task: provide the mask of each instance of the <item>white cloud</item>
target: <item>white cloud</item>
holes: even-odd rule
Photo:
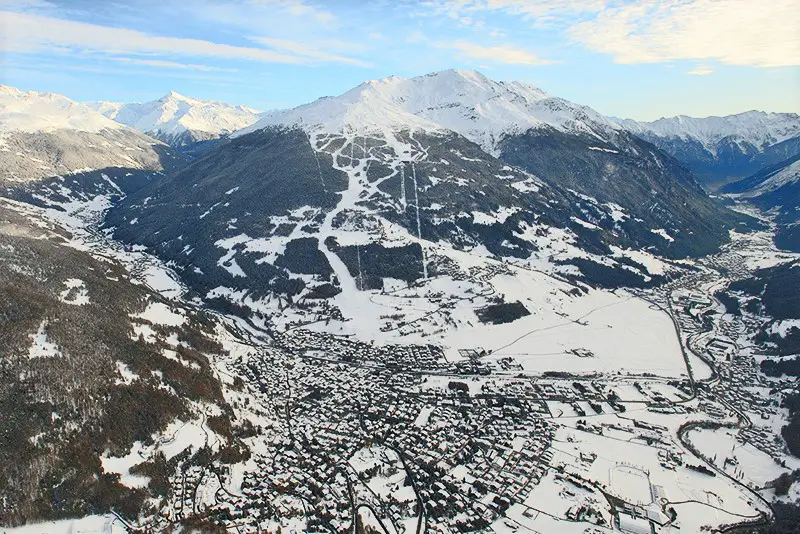
[[[289,40],[276,38],[262,37],[252,37],[251,40],[264,44],[278,50],[311,59],[329,62],[335,62],[351,64],[365,67],[370,65],[360,60],[322,51],[309,45]]]
[[[0,11],[0,47],[6,52],[22,52],[51,51],[55,48],[61,48],[114,55],[124,54],[131,55],[191,56],[198,57],[236,59],[275,63],[303,64],[318,60],[353,63],[351,59],[342,56],[328,55],[324,58],[295,53],[284,46],[281,51],[252,47],[235,46],[198,39],[157,36],[134,30],[97,25],[29,14]]]
[[[445,48],[457,50],[463,55],[469,58],[497,63],[519,65],[546,65],[555,63],[554,61],[542,59],[533,53],[520,48],[509,46],[484,46],[464,40],[456,40],[447,42],[436,42],[435,45],[440,48]]]
[[[483,12],[503,12],[513,15],[519,15],[527,19],[536,19],[536,24],[561,20],[583,13],[596,13],[602,10],[608,3],[604,0],[446,0],[426,4],[436,14],[445,15],[453,19]]]
[[[337,21],[337,17],[329,11],[317,7],[303,0],[250,0],[250,3],[255,5],[279,7],[283,9],[293,16],[310,16],[318,22],[327,25],[333,24]]]
[[[711,67],[704,65],[699,65],[686,73],[692,75],[707,75],[713,73],[713,69]]]
[[[473,0],[466,5],[472,9],[493,10],[503,10],[528,17],[544,17],[589,12],[597,12],[603,9],[608,3],[604,0]]]
[[[236,69],[224,68],[198,64],[183,63],[171,61],[150,59],[143,59],[123,57],[111,57],[113,61],[129,64],[180,70],[193,70],[207,72],[236,72]]]
[[[797,0],[650,0],[642,3],[627,3],[605,10],[592,19],[575,24],[567,31],[570,37],[595,51],[611,55],[616,62],[630,64],[663,62],[677,60],[716,60],[727,64],[765,67],[800,66],[800,15]]]

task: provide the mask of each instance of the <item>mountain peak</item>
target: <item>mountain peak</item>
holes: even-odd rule
[[[426,77],[446,77],[461,78],[473,81],[490,81],[492,80],[479,71],[472,69],[458,69],[452,68],[427,74]]]
[[[197,100],[186,96],[174,90],[170,90],[166,95],[158,100],[162,102],[173,101],[190,102],[188,103],[196,102],[200,102]]]
[[[141,103],[118,104],[107,102],[96,102],[88,104],[109,118],[145,133],[152,133],[163,140],[170,140],[187,132],[202,133],[201,138],[212,138],[238,130],[254,123],[259,117],[258,112],[245,106],[236,106],[222,102],[201,100],[189,97],[172,90],[158,100]]]
[[[51,131],[61,129],[67,129],[91,132],[97,132],[104,129],[118,129],[124,126],[107,118],[90,107],[72,100],[62,95],[53,93],[31,91],[25,92],[14,87],[0,84],[0,131]]]
[[[701,143],[713,153],[717,143],[724,139],[734,136],[751,144],[758,149],[800,135],[800,121],[797,114],[789,113],[776,113],[752,110],[732,115],[722,116],[695,117],[684,115],[662,118],[649,122],[626,119],[617,122],[635,133],[666,138],[693,139]]]
[[[450,69],[412,78],[390,77],[365,82],[340,96],[322,98],[312,103],[266,117],[240,133],[277,125],[298,126],[308,130],[338,132],[346,131],[363,133],[397,130],[450,131],[456,132],[477,143],[490,152],[495,152],[500,141],[505,135],[524,132],[532,128],[548,126],[563,130],[578,130],[595,133],[620,128],[616,124],[590,109],[554,98],[534,86],[521,82],[496,82],[478,71]]]

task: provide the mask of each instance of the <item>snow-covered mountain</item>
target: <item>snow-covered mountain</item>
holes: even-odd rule
[[[496,295],[503,314],[523,313],[500,288],[472,286],[482,268],[514,272],[544,271],[578,286],[646,286],[664,274],[664,264],[653,256],[682,257],[715,251],[729,236],[728,230],[743,218],[711,200],[690,173],[665,154],[589,108],[552,97],[529,85],[495,82],[476,72],[447,71],[410,79],[391,78],[365,83],[346,93],[272,115],[231,137],[182,169],[127,196],[109,211],[105,223],[120,241],[143,246],[177,268],[189,287],[219,308],[279,317],[278,330],[327,318],[322,329],[394,340],[423,332],[418,341],[454,343],[452,336],[475,319],[470,313],[448,322],[435,313],[417,321],[413,316],[421,309],[397,311],[377,305],[378,295],[405,287],[434,310],[443,307],[436,298],[459,303],[474,295]],[[382,329],[362,318],[383,316],[392,324]]]
[[[106,129],[115,130],[123,129],[122,125],[109,119],[85,105],[71,100],[59,94],[32,91],[26,92],[7,85],[0,85],[0,132],[50,132],[60,129],[65,129],[95,133]]]
[[[693,243],[707,242],[700,234],[709,232],[699,213],[713,221],[719,216],[693,178],[663,153],[653,149],[612,120],[590,108],[549,95],[540,89],[525,83],[495,81],[476,71],[448,70],[408,79],[393,77],[366,82],[339,96],[322,98],[290,110],[274,113],[234,135],[240,135],[270,127],[301,128],[310,136],[325,134],[364,136],[377,135],[388,138],[402,131],[439,135],[453,132],[479,145],[483,151],[547,180],[553,184],[620,205],[651,224],[694,233]],[[686,227],[685,222],[695,220],[697,228]]]
[[[800,135],[800,117],[792,113],[770,113],[758,111],[751,111],[739,114],[719,117],[694,118],[682,115],[670,118],[663,118],[650,122],[639,122],[627,119],[619,121],[623,126],[636,133],[644,134],[648,133],[667,138],[674,137],[697,140],[710,151],[723,139],[733,136],[760,149]]]
[[[201,141],[216,139],[251,125],[259,119],[260,112],[245,106],[238,106],[216,101],[207,101],[194,99],[172,91],[160,99],[148,102],[122,103],[102,101],[90,102],[86,104],[108,118],[136,129],[174,146],[184,146]]]
[[[625,128],[669,153],[686,165],[706,183],[722,182],[749,175],[766,166],[780,162],[800,152],[800,116],[793,113],[769,113],[758,111],[750,111],[744,113],[720,117],[697,118],[682,116],[661,119],[651,122],[640,122],[628,119],[617,121]]]
[[[30,181],[65,174],[114,167],[135,170],[161,170],[172,167],[174,158],[166,145],[135,130],[112,120],[85,105],[54,93],[25,92],[9,86],[0,86],[0,185],[20,185]]]
[[[779,225],[776,237],[776,244],[781,248],[800,252],[800,153],[792,158],[778,164],[766,168],[750,177],[726,185],[719,191],[739,199],[744,199],[754,204],[765,211],[772,210],[775,214],[775,220]]]
[[[412,78],[391,77],[368,81],[337,97],[326,97],[293,109],[274,113],[235,135],[239,135],[274,125],[299,126],[309,130],[335,133],[347,131],[360,135],[407,129],[430,132],[453,131],[480,145],[485,151],[497,155],[499,143],[504,136],[523,133],[530,129],[549,126],[562,131],[586,133],[604,138],[606,132],[621,129],[617,124],[593,110],[549,95],[540,89],[526,83],[494,81],[476,71],[448,70]]]
[[[757,175],[757,180],[742,181],[731,184],[725,190],[739,189],[745,185],[750,185],[742,194],[747,197],[761,195],[775,191],[783,187],[790,186],[800,182],[800,155],[778,166],[767,169],[763,172]]]

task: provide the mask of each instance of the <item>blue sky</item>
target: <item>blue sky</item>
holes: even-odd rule
[[[325,95],[336,95],[366,80],[392,75],[413,76],[450,68],[477,69],[498,80],[519,80],[532,83],[554,95],[591,106],[604,114],[648,120],[678,114],[701,116],[757,110],[800,112],[800,4],[795,0],[367,0],[0,0],[0,82],[28,90],[59,92],[77,100],[145,101],[155,99],[172,90],[197,98],[221,100],[262,109],[295,106]]]

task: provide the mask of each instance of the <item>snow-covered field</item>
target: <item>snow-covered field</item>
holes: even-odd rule
[[[106,516],[93,515],[77,519],[71,519],[27,525],[14,528],[3,528],[3,534],[124,534],[130,532],[123,522],[111,514]]]
[[[737,439],[738,431],[732,429],[724,428],[719,430],[697,429],[693,430],[686,436],[697,449],[714,463],[720,469],[751,487],[760,488],[787,470],[778,464],[769,455],[749,444]],[[800,460],[786,457],[791,468],[800,468]]]

